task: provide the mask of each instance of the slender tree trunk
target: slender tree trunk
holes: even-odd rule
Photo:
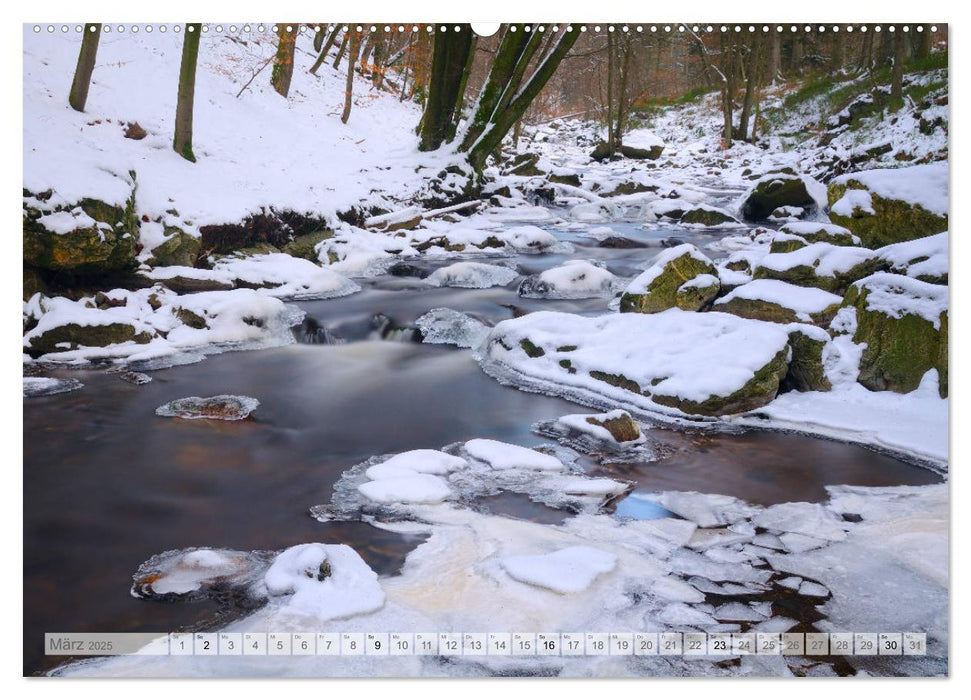
[[[350,35],[354,30],[352,26],[350,26],[344,36],[334,61],[332,65],[334,69],[338,68],[342,59],[346,52],[349,42]]]
[[[326,42],[322,47],[316,60],[309,72],[315,75],[327,57],[331,48],[332,48],[336,41],[340,28],[336,27],[334,28]]]
[[[761,57],[761,44],[760,35],[754,34],[749,45],[749,50],[746,85],[742,111],[740,117],[739,130],[742,140],[749,140],[749,122],[757,90],[758,68]]]
[[[631,42],[629,37],[624,37],[623,59],[621,63],[620,68],[618,91],[618,100],[617,117],[615,130],[615,142],[618,147],[623,144],[623,136],[626,130],[626,122],[629,105],[628,92],[629,73],[632,50]]]
[[[804,56],[804,46],[801,34],[797,34],[792,37],[791,47],[792,51],[791,55],[793,72],[799,75],[802,73],[802,67]]]
[[[609,157],[612,159],[616,152],[616,142],[614,130],[613,101],[613,90],[615,67],[615,60],[613,42],[613,33],[607,32],[607,70],[606,103],[607,148]]]
[[[95,65],[101,30],[101,24],[86,24],[73,81],[69,97],[69,103],[72,108],[80,112],[84,111],[89,89],[90,81]]]
[[[722,92],[723,124],[723,148],[727,149],[731,147],[733,139],[733,110],[734,88],[734,48],[722,34],[722,42],[723,79]]]
[[[273,87],[277,93],[284,97],[288,95],[294,68],[295,45],[297,33],[297,25],[293,23],[278,23],[278,46],[272,70],[271,81]]]
[[[517,31],[511,31],[511,27],[506,28],[493,59],[487,79],[480,92],[459,149],[468,150],[481,135],[494,116],[512,97],[520,83],[526,67],[523,62],[524,57],[527,63],[539,45],[539,33],[527,34],[520,25]]]
[[[924,59],[930,54],[932,41],[931,25],[922,25],[923,31],[918,33],[918,39],[915,54],[915,58],[920,59]]]
[[[464,75],[473,34],[470,27],[464,25],[460,32],[446,31],[435,31],[431,76],[427,101],[421,123],[419,150],[425,151],[436,150],[445,142],[452,124],[460,88],[465,79]]]
[[[868,32],[864,36],[861,48],[859,67],[863,70],[870,70],[873,65],[872,59],[873,39],[872,33]]]
[[[354,73],[357,60],[361,45],[360,33],[356,31],[352,26],[349,30],[350,38],[349,42],[350,46],[350,54],[348,60],[347,74],[345,86],[345,101],[343,111],[341,118],[342,123],[346,124],[350,116],[352,105]]]
[[[775,84],[781,77],[781,32],[773,31],[771,41],[771,48],[768,75],[770,83]]]
[[[552,76],[558,66],[580,36],[580,25],[570,25],[561,31],[559,39],[551,45],[549,52],[541,58],[532,74],[501,111],[495,117],[468,152],[470,164],[480,173],[487,158],[498,146],[517,120],[523,116],[530,105]]]
[[[188,160],[192,162],[196,160],[192,148],[192,133],[195,77],[201,31],[201,24],[187,24],[185,28],[180,71],[173,146],[175,151]]]
[[[902,84],[904,64],[906,56],[905,36],[899,25],[893,35],[893,47],[894,53],[891,80],[891,90],[890,95],[891,105],[891,109],[895,111],[902,105]]]
[[[839,26],[840,31],[834,33],[832,56],[831,55],[830,67],[832,71],[837,72],[843,68],[845,63],[845,27]]]
[[[313,41],[314,51],[319,54],[321,52],[325,36],[325,32],[322,26],[318,25],[315,30],[314,39]]]
[[[467,53],[465,64],[463,68],[462,75],[457,91],[456,102],[452,118],[449,124],[447,132],[446,141],[451,142],[455,139],[458,126],[464,106],[466,89],[469,77],[471,73],[474,59],[477,42],[477,35],[472,31],[471,41]]]

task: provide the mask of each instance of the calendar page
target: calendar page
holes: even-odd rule
[[[23,23],[23,675],[54,677],[928,677],[949,675],[949,616],[949,41],[948,24],[651,22],[649,6],[631,8],[630,22],[450,23],[294,21]]]

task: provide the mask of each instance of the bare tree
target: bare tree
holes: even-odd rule
[[[336,26],[331,32],[329,37],[320,50],[318,57],[309,72],[315,75],[327,57],[331,48],[335,44],[340,31],[340,26]]]
[[[192,133],[195,77],[201,31],[201,24],[186,24],[184,35],[183,47],[180,71],[173,146],[175,151],[188,160],[192,162],[196,160],[192,148]]]
[[[894,110],[899,109],[902,104],[902,87],[903,71],[906,55],[905,36],[902,27],[897,26],[893,38],[893,63],[891,77],[891,89],[890,93],[891,109]]]
[[[101,24],[85,24],[83,38],[69,98],[69,103],[72,108],[83,113],[88,94],[91,77],[95,65],[101,30]]]
[[[349,27],[348,32],[350,35],[349,41],[350,51],[348,62],[346,83],[345,86],[345,101],[341,119],[342,123],[347,123],[351,112],[352,106],[354,72],[361,46],[361,39],[360,32],[356,31],[353,27]]]

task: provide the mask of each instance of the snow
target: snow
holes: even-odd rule
[[[811,235],[825,235],[826,237],[845,236],[849,236],[853,241],[855,245],[860,245],[860,239],[845,228],[831,223],[811,221],[796,221],[794,222],[789,222],[780,227],[780,231],[798,236]]]
[[[552,553],[540,555],[529,555],[507,556],[500,560],[500,565],[511,577],[521,582],[547,589],[563,594],[575,593],[584,590],[590,586],[598,576],[608,573],[614,569],[617,563],[617,556],[595,548],[583,546],[575,546],[562,549]]]
[[[557,241],[556,237],[552,234],[536,226],[519,226],[509,228],[504,231],[503,240],[518,250],[523,251],[528,251],[541,250],[556,245]]]
[[[757,279],[734,289],[714,302],[715,308],[736,298],[748,300],[766,301],[795,311],[799,319],[805,322],[811,322],[810,314],[817,314],[831,306],[842,302],[842,297],[819,289],[794,285],[782,281],[766,279]]]
[[[945,232],[917,239],[888,245],[876,251],[880,258],[890,265],[892,271],[912,277],[930,276],[936,278],[946,277],[949,269],[949,233]]]
[[[414,473],[409,475],[382,477],[359,486],[358,490],[368,499],[375,502],[385,504],[397,503],[414,504],[431,504],[440,503],[450,497],[452,493],[446,481],[439,477],[427,474]]]
[[[584,260],[571,260],[559,266],[548,269],[535,276],[527,278],[520,287],[519,294],[525,297],[551,299],[577,299],[612,295],[618,279],[607,270]]]
[[[434,271],[424,280],[427,284],[438,287],[452,287],[482,289],[494,286],[504,286],[516,278],[519,274],[514,270],[506,267],[473,262],[457,262]]]
[[[94,228],[112,230],[112,225],[107,222],[97,222],[80,208],[77,207],[70,211],[60,211],[42,216],[37,220],[38,224],[47,230],[58,235],[62,235],[70,233],[77,229]]]
[[[345,545],[311,543],[290,547],[277,556],[265,575],[264,580],[268,594],[289,613],[313,618],[318,623],[334,619],[351,617],[379,610],[385,604],[385,596],[376,574],[353,549]],[[330,567],[330,575],[320,580],[321,566],[325,563]]]
[[[834,179],[832,183],[847,185],[855,182],[861,184],[870,192],[886,199],[899,200],[921,207],[927,211],[942,216],[947,216],[949,203],[948,196],[949,170],[947,160],[901,168],[891,168],[861,171],[840,176]],[[848,194],[855,190],[847,190]]]
[[[346,125],[334,116],[343,108],[345,74],[326,65],[313,77],[308,71],[316,56],[312,49],[312,33],[298,35],[293,84],[288,98],[280,97],[270,86],[269,71],[264,71],[237,97],[257,69],[276,52],[276,36],[271,32],[237,31],[233,37],[210,30],[201,40],[196,78],[193,142],[196,164],[179,157],[171,147],[183,39],[176,33],[101,33],[97,62],[84,114],[68,109],[63,76],[74,73],[81,36],[75,33],[37,34],[24,24],[24,113],[32,116],[24,121],[24,187],[36,193],[52,188],[58,200],[73,204],[88,196],[122,206],[131,193],[128,171],[137,172],[136,212],[154,221],[173,208],[196,226],[239,222],[264,208],[315,213],[336,222],[336,214],[363,200],[381,201],[382,194],[401,190],[403,184],[415,180],[415,165],[442,170],[443,154],[418,154],[416,140],[400,136],[411,131],[421,115],[419,107],[385,91],[374,90],[364,76],[356,81],[353,115]],[[124,138],[124,123],[137,122],[149,133],[142,141]],[[293,148],[294,144],[315,144],[313,148]],[[325,163],[326,181],[320,178]]]
[[[909,277],[890,273],[877,273],[853,283],[856,288],[866,291],[866,307],[869,311],[881,313],[892,318],[899,319],[906,315],[917,316],[933,324],[935,329],[940,329],[941,317],[948,309],[948,287],[929,283]]]
[[[645,128],[635,128],[624,134],[622,140],[624,145],[629,147],[648,150],[653,147],[665,145],[663,140],[650,130]]]
[[[754,512],[752,508],[739,499],[730,496],[715,494],[706,494],[694,492],[666,492],[657,495],[654,499],[668,510],[703,528],[711,528],[736,523],[748,517]]]
[[[855,382],[832,392],[788,392],[759,410],[768,420],[751,417],[739,417],[734,420],[743,425],[766,425],[876,446],[918,458],[946,468],[948,457],[948,400],[939,398],[935,380],[908,394],[889,392],[872,392]]]
[[[473,457],[489,464],[495,470],[526,469],[545,471],[549,470],[556,471],[563,469],[563,465],[557,458],[526,448],[494,440],[484,439],[474,439],[465,443],[465,450]]]
[[[620,444],[604,426],[595,424],[591,420],[601,423],[626,417],[633,420],[627,412],[619,409],[603,413],[587,414],[570,414],[559,417],[556,422],[570,430],[593,437],[597,440],[613,444]],[[642,432],[635,440],[627,441],[623,445],[634,445],[646,442],[646,438]]]
[[[621,314],[591,318],[556,312],[536,312],[520,318],[502,321],[491,331],[482,363],[487,372],[512,373],[541,382],[560,394],[573,390],[619,400],[644,410],[665,412],[666,408],[650,399],[652,395],[702,401],[712,396],[729,396],[747,383],[755,373],[787,347],[788,335],[782,327],[715,312],[697,313],[672,309],[656,314]],[[613,386],[589,376],[591,371],[623,376],[651,395],[646,396]],[[530,358],[519,346],[523,339],[547,350],[543,356]],[[558,363],[567,357],[576,373],[571,373]],[[554,348],[576,346],[575,351],[559,353]],[[711,357],[719,357],[719,363],[710,362]]]

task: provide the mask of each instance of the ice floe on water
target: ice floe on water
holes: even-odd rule
[[[474,262],[458,262],[435,270],[425,280],[427,284],[438,287],[451,287],[481,289],[496,286],[504,286],[516,278],[518,274],[515,270],[508,267]]]
[[[572,546],[542,555],[515,555],[503,557],[500,561],[500,566],[513,578],[520,582],[547,589],[559,593],[574,593],[588,588],[599,575],[607,573],[616,568],[617,556],[595,548],[584,546]]]
[[[477,347],[488,336],[489,328],[484,323],[464,313],[446,308],[435,308],[419,317],[415,323],[422,334],[422,343],[454,345],[461,348],[470,348]]]
[[[156,415],[164,417],[172,417],[190,420],[201,419],[236,421],[248,419],[252,412],[256,410],[260,403],[257,399],[245,396],[223,395],[209,397],[189,397],[177,399],[156,408]]]
[[[70,379],[46,377],[23,377],[23,398],[29,398],[54,395],[74,391],[84,387],[83,383],[75,379]]]

